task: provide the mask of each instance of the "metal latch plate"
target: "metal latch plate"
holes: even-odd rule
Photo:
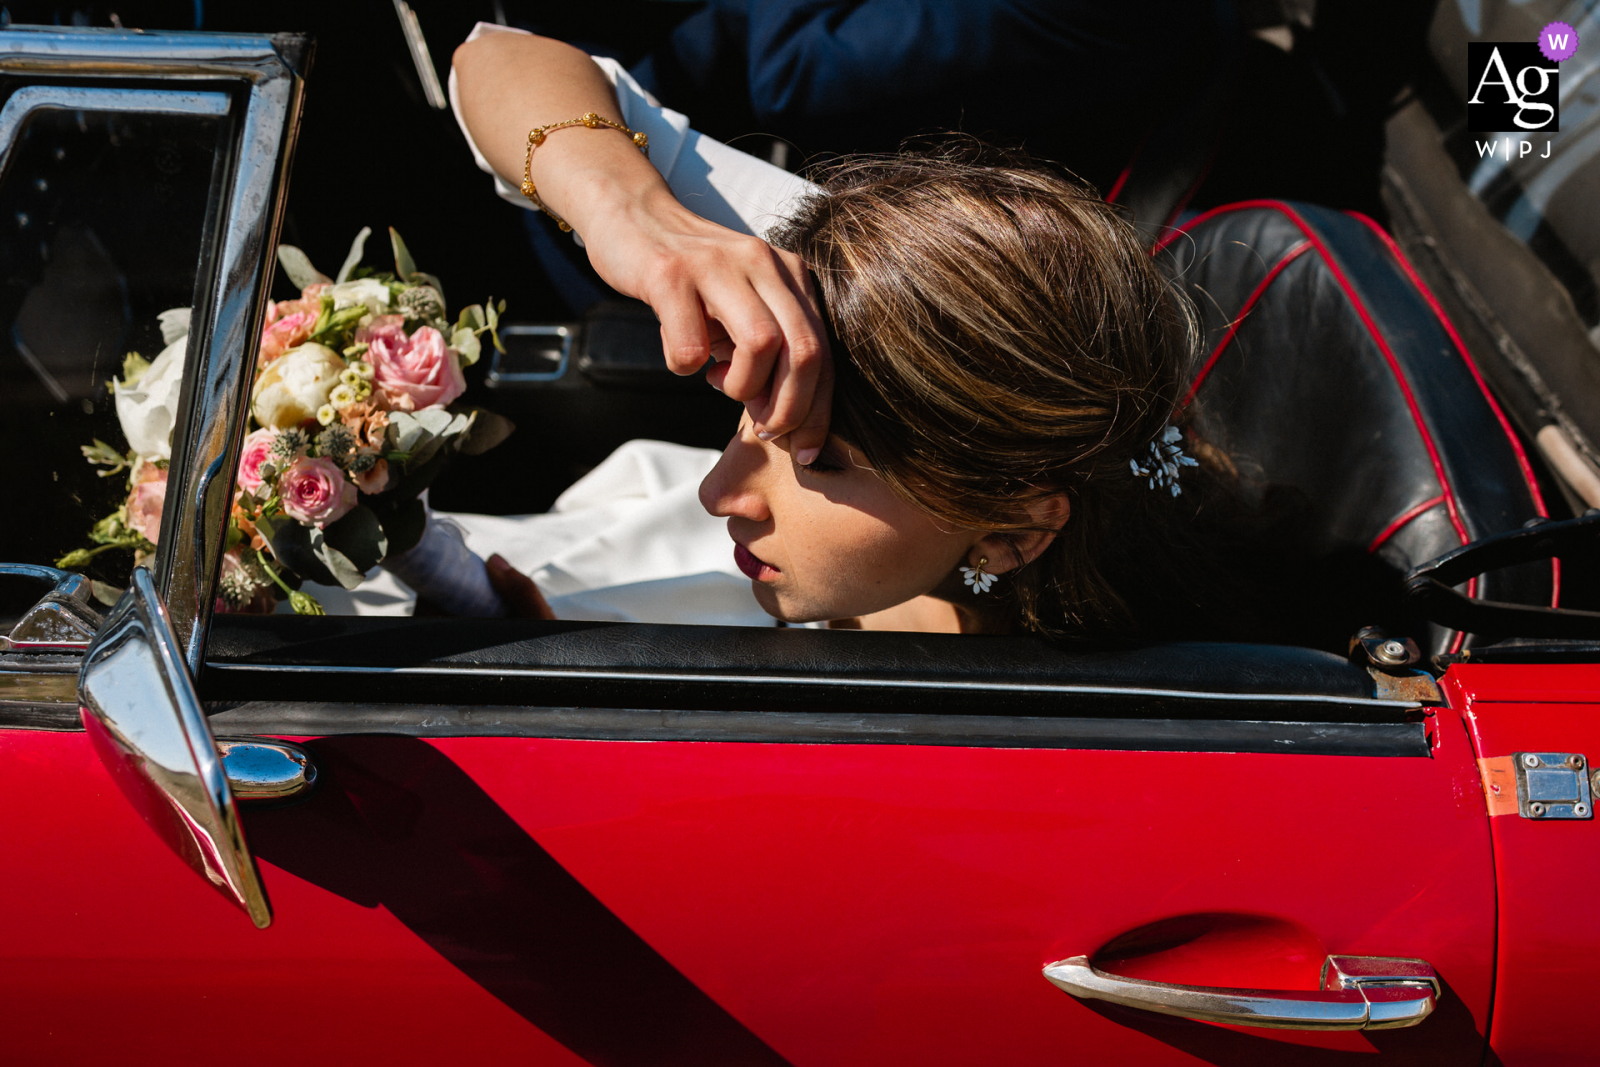
[[[1518,812],[1524,818],[1543,820],[1588,819],[1593,817],[1587,761],[1581,753],[1520,752],[1513,755],[1515,771]]]

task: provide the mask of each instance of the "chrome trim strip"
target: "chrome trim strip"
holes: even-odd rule
[[[420,737],[497,737],[639,742],[698,742],[785,744],[880,744],[924,746],[1356,756],[1372,758],[1431,758],[1424,724],[1275,722],[1222,719],[1110,718],[1095,716],[983,715],[954,713],[737,711],[392,704],[262,700],[208,706],[214,730],[243,734],[317,736],[376,733]]]
[[[19,126],[37,110],[158,113],[222,118],[228,113],[231,102],[227,93],[212,91],[117,88],[98,86],[29,85],[21,87],[11,94],[0,111],[0,172],[3,172]]]
[[[228,98],[229,142],[220,146],[198,267],[190,337],[189,366],[175,423],[175,453],[169,475],[169,499],[197,505],[167,509],[154,571],[189,669],[198,672],[213,605],[210,593],[220,566],[232,479],[215,475],[233,470],[243,436],[245,395],[250,380],[245,365],[268,291],[264,281],[278,232],[304,85],[296,68],[310,45],[304,36],[183,33],[11,26],[0,34],[0,73],[29,76],[205,81],[223,83],[204,93],[117,86],[117,94],[155,92],[166,108],[178,108],[183,96]],[[53,91],[91,93],[96,89],[63,87]],[[233,106],[240,92],[248,93],[243,108]]]
[[[1394,709],[1415,708],[1415,702],[1308,694],[1250,694],[1081,685],[875,679],[844,676],[706,674],[641,672],[551,668],[543,669],[507,668],[478,664],[432,667],[317,666],[313,665],[232,663],[209,661],[207,670],[321,674],[338,673],[361,674],[446,675],[469,673],[476,675],[495,674],[512,677],[551,678],[608,681],[821,686],[851,686],[867,688],[945,689],[962,691],[1033,692],[1252,702],[1294,702]]]

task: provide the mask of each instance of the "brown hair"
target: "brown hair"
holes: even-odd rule
[[[958,142],[932,154],[846,159],[822,174],[823,194],[811,197],[771,241],[800,255],[814,272],[839,343],[833,430],[857,447],[893,489],[944,522],[971,529],[1031,530],[1026,505],[1058,491],[1068,494],[1072,513],[1054,542],[1035,562],[1005,576],[1019,627],[1049,635],[1136,632],[1134,608],[1106,566],[1133,527],[1168,526],[1194,510],[1131,474],[1130,467],[1171,420],[1197,344],[1194,310],[1151,260],[1137,232],[1087,185],[1020,158]]]

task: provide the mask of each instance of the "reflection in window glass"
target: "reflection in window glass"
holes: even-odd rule
[[[123,376],[129,352],[154,361],[165,345],[158,315],[172,308],[187,309],[193,300],[208,199],[219,158],[220,119],[204,116],[39,109],[23,123],[0,176],[0,404],[0,445],[6,458],[7,518],[0,526],[0,561],[53,564],[70,550],[93,547],[90,529],[128,497],[130,471],[90,465],[82,448],[97,438],[119,454],[131,448],[118,421],[109,380]],[[83,572],[115,586],[125,586],[135,553],[125,547],[98,553]]]

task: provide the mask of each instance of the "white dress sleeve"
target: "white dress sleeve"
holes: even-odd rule
[[[690,128],[687,117],[654,101],[615,60],[595,56],[594,61],[614,85],[625,125],[648,135],[650,160],[658,169],[679,201],[702,217],[737,231],[764,237],[770,228],[791,214],[802,198],[817,191],[816,186],[778,167],[705,136]],[[455,72],[452,68],[448,83],[451,106],[479,168],[493,176],[499,196],[524,208],[534,209],[517,186],[496,175],[477,147],[461,116]],[[471,41],[490,33],[522,33],[527,31],[479,22],[466,40]]]

